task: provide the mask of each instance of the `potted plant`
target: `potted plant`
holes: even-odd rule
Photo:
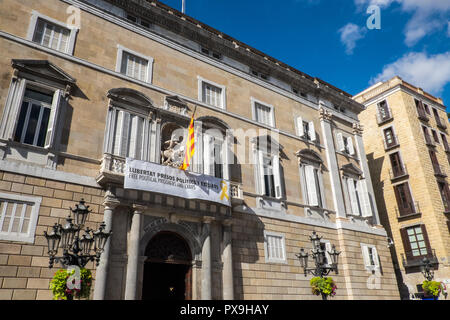
[[[84,268],[80,268],[80,289],[71,289],[67,287],[68,280],[70,276],[74,275],[75,269],[68,271],[65,269],[61,269],[56,272],[53,278],[50,282],[50,288],[52,291],[54,300],[73,300],[74,297],[80,299],[82,298],[89,299],[92,283],[92,275],[90,270]],[[75,283],[76,279],[72,279],[72,283]]]
[[[441,282],[424,280],[422,284],[422,286],[424,293],[423,300],[438,300],[440,294],[442,291],[446,299],[447,293],[445,284]]]
[[[315,277],[310,280],[310,284],[312,289],[312,293],[316,295],[322,295],[322,300],[326,300],[328,296],[332,297],[336,295],[336,291],[337,287],[334,281],[331,277]]]

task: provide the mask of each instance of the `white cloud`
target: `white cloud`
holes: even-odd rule
[[[337,31],[341,34],[340,35],[341,42],[345,45],[346,49],[346,53],[349,55],[353,54],[353,52],[356,46],[356,42],[361,39],[365,36],[367,30],[363,27],[359,27],[358,25],[351,23],[347,24]]]
[[[448,23],[447,36],[450,37],[450,20]]]
[[[449,17],[450,17],[450,0],[354,0],[356,6],[360,9],[363,7],[371,5],[378,5],[383,8],[386,8],[395,3],[400,5],[402,11],[412,13],[412,17],[408,22],[405,28],[405,41],[406,45],[411,46],[415,45],[419,41],[428,34],[447,27]]]
[[[437,95],[441,93],[446,85],[450,82],[450,51],[441,54],[431,55],[421,52],[415,52],[407,54],[391,64],[384,66],[383,71],[371,80],[371,85],[380,81],[385,81],[397,75],[406,81],[414,85],[422,88],[426,91]]]

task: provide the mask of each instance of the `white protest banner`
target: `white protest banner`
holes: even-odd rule
[[[126,162],[124,188],[140,190],[172,195],[188,199],[196,199],[210,201],[230,206],[230,185],[229,181],[206,175],[194,173],[167,166],[157,164],[129,158],[127,158]]]

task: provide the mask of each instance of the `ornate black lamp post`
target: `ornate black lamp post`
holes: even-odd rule
[[[328,275],[332,270],[338,275],[338,268],[337,268],[339,252],[335,249],[335,245],[332,245],[332,251],[327,251],[332,261],[326,261],[326,252],[321,248],[320,241],[322,238],[317,235],[314,231],[309,238],[312,243],[313,247],[311,251],[311,255],[315,263],[315,267],[311,268],[308,268],[308,260],[309,254],[302,248],[300,249],[300,253],[296,255],[300,262],[300,266],[303,268],[305,277],[309,273],[316,277],[323,277]],[[326,296],[322,293],[322,298],[326,301]]]
[[[82,268],[90,261],[96,261],[96,265],[99,265],[101,255],[104,250],[105,244],[112,232],[104,232],[106,226],[104,222],[100,225],[99,230],[94,232],[88,227],[83,230],[84,225],[90,212],[89,207],[85,205],[84,199],[81,199],[74,209],[70,208],[70,212],[65,225],[55,223],[50,233],[43,231],[48,243],[49,268],[53,268],[54,262],[60,262],[65,267],[72,265],[76,265]],[[63,254],[60,258],[56,256],[59,247],[63,249]],[[80,237],[81,231],[85,233]],[[91,254],[93,246],[93,254]]]
[[[422,261],[422,263],[420,267],[423,275],[428,281],[432,281],[434,277],[434,270],[432,269],[432,265],[431,261],[427,258],[425,257]]]

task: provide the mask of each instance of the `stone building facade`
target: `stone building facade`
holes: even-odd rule
[[[50,270],[44,233],[55,223],[64,223],[69,208],[83,198],[93,211],[86,225],[95,230],[103,220],[113,232],[98,267],[88,264],[94,273],[93,299],[150,299],[156,297],[198,299],[316,299],[296,257],[301,247],[311,248],[309,237],[314,230],[322,237],[323,248],[329,251],[332,243],[339,252],[339,274],[333,276],[338,286],[337,299],[399,299],[385,230],[379,222],[358,116],[364,108],[346,93],[319,79],[307,75],[157,1],[78,0],[19,1],[5,0],[0,3],[0,199],[1,203],[0,252],[0,299],[50,299],[49,282],[56,268]],[[229,180],[231,187],[231,207],[209,201],[189,200],[171,195],[124,188],[125,158],[132,158],[154,163],[166,163],[195,111],[196,150],[190,171]]]
[[[450,193],[448,185],[448,176],[450,172],[450,153],[448,129],[449,125],[445,107],[443,101],[404,81],[397,76],[390,80],[376,84],[354,97],[356,101],[364,104],[367,108],[359,115],[365,131],[363,136],[380,218],[393,242],[391,250],[400,290],[403,299],[416,298],[421,295],[421,284],[424,279],[420,269],[423,258],[428,258],[434,266],[435,281],[450,282],[450,271],[449,267],[450,247]]]

